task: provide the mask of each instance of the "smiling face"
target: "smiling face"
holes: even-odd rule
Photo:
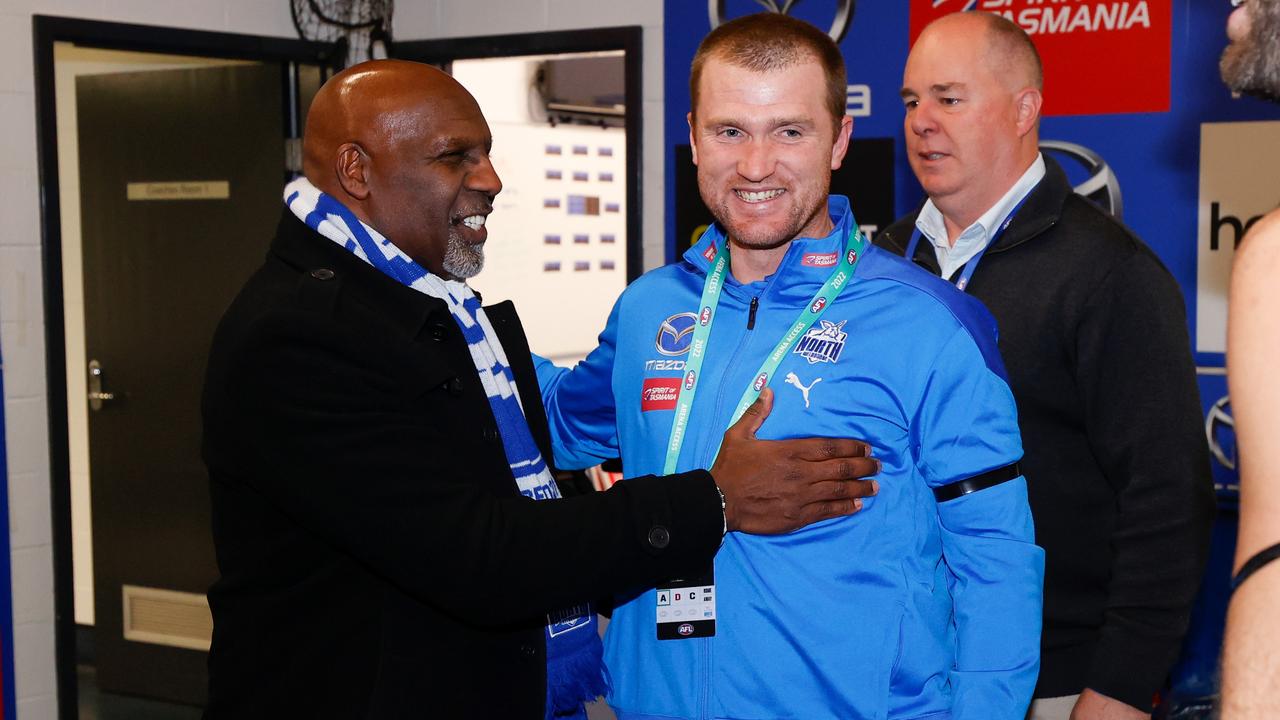
[[[448,75],[427,65],[382,59],[352,67],[327,82],[313,102],[304,139],[304,172],[314,185],[340,201],[414,260],[442,278],[468,278],[478,273],[483,265],[483,244],[486,239],[485,220],[502,185],[490,161],[491,132],[473,97]]]
[[[756,73],[711,56],[701,71],[698,105],[690,115],[690,138],[701,197],[736,246],[752,250],[775,249],[798,237],[823,237],[833,227],[826,210],[831,171],[840,166],[848,144],[852,121],[846,116],[836,129],[825,95],[825,74],[820,64],[808,58],[780,69]]]
[[[925,30],[909,54],[901,93],[906,111],[904,125],[909,164],[926,192],[947,218],[965,227],[996,203],[1028,168],[1038,152],[1035,125],[1040,105],[1039,92],[1027,83],[1016,68],[1001,67],[989,45],[987,19],[963,14],[944,17]]]
[[[382,117],[381,122],[392,129],[387,144],[369,152],[367,211],[372,224],[410,257],[440,276],[460,278],[473,277],[483,266],[483,245],[488,236],[484,222],[502,185],[490,161],[489,152],[492,142],[490,132],[477,104],[460,86],[414,104],[401,113]]]

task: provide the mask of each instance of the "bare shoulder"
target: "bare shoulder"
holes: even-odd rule
[[[1257,222],[1250,232],[1251,236],[1256,234],[1259,237],[1268,237],[1273,241],[1280,237],[1280,208],[1270,212]]]
[[[1236,252],[1232,270],[1232,289],[1238,295],[1243,292],[1250,296],[1255,293],[1271,294],[1280,288],[1280,283],[1275,282],[1280,271],[1280,210],[1274,210],[1256,222],[1246,235]],[[1240,301],[1249,302],[1248,297],[1239,297]]]
[[[1244,238],[1236,254],[1237,262],[1250,261],[1264,262],[1269,259],[1275,261],[1275,253],[1280,247],[1280,209],[1272,211],[1256,221]]]

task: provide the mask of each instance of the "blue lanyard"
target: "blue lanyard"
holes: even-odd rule
[[[759,395],[788,352],[804,334],[834,302],[842,290],[849,285],[855,269],[869,244],[851,216],[850,229],[847,233],[843,257],[827,280],[797,317],[753,376],[753,380],[744,392],[730,421],[730,425],[736,422]],[[708,338],[718,306],[729,261],[729,243],[727,237],[720,242],[705,281],[700,303],[701,308],[685,367],[684,381],[678,389],[678,397],[664,465],[664,474],[670,475],[675,472],[690,417],[691,408],[698,386]]]
[[[960,276],[955,285],[961,292],[965,291],[979,263],[987,250],[995,244],[1009,226],[1030,195],[1030,192],[1018,202],[986,244],[964,266]],[[916,228],[908,245],[904,257],[910,262],[914,262],[914,256],[922,235],[918,227]]]

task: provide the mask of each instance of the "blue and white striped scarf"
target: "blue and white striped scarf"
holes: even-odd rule
[[[287,184],[283,198],[293,214],[317,232],[404,285],[445,302],[464,337],[496,421],[511,471],[521,494],[537,500],[560,499],[558,488],[534,441],[525,418],[512,370],[497,336],[473,291],[463,282],[439,278],[406,255],[388,239],[364,223],[336,199],[318,190],[303,176]],[[607,690],[607,680],[601,658],[602,654],[593,608],[586,604],[549,614],[547,626],[547,718],[585,717],[581,703],[595,699]]]

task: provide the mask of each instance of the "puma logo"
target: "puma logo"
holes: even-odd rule
[[[810,404],[809,393],[812,387],[822,380],[819,377],[807,386],[803,385],[797,376],[794,372],[790,372],[784,377],[784,382],[797,388],[802,392],[803,397],[806,408],[809,408]]]

